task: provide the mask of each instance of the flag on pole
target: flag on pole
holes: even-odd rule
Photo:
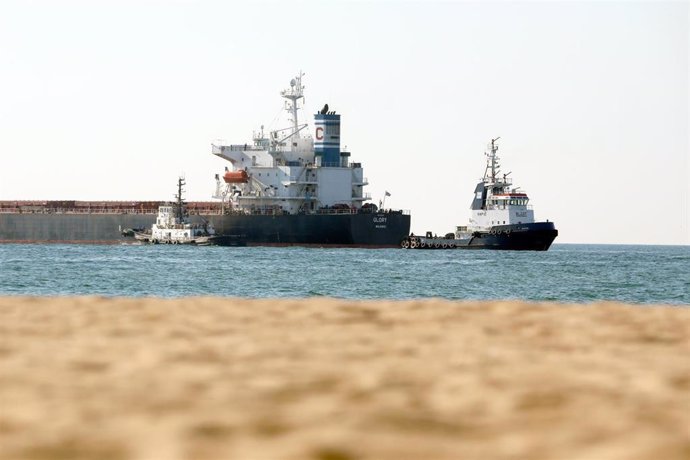
[[[391,196],[391,194],[387,191],[385,191],[385,196]]]

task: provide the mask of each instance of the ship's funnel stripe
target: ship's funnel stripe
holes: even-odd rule
[[[315,132],[314,143],[314,151],[315,155],[321,157],[324,164],[336,164],[340,162],[340,115],[334,114],[325,114],[317,113],[314,117]]]

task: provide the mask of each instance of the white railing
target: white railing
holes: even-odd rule
[[[0,209],[0,213],[21,214],[140,214],[144,215],[153,214],[157,214],[158,210],[146,209],[142,210],[128,209],[79,209],[53,208],[31,209],[9,208]]]
[[[29,210],[17,208],[0,208],[0,214],[81,214],[119,214],[142,215],[156,215],[158,211],[150,209],[141,210],[127,209],[76,209],[48,208],[37,210]],[[190,210],[188,214],[191,216],[199,215],[203,216],[210,215],[245,215],[249,214],[262,215],[282,215],[288,213],[281,209],[255,209],[251,210],[227,208],[219,208],[209,208]],[[410,210],[398,210],[384,209],[376,211],[364,209],[351,208],[341,209],[320,209],[314,212],[317,214],[356,214],[360,213],[377,214],[400,213],[406,215],[410,215]]]
[[[533,206],[531,205],[489,205],[485,207],[488,210],[506,210],[519,208],[523,208],[529,210],[533,210]]]
[[[225,151],[262,151],[266,149],[262,146],[258,146],[253,144],[245,144],[219,145],[221,146],[212,145],[214,153],[221,153]]]

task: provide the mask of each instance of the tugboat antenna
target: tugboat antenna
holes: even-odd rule
[[[185,184],[184,179],[185,178],[181,177],[178,180],[178,192],[176,196],[175,196],[177,200],[176,212],[178,219],[182,220],[183,216],[183,202],[182,197],[183,191],[183,187]]]
[[[494,183],[496,182],[496,174],[499,170],[498,159],[496,155],[498,148],[496,141],[500,139],[500,136],[496,138],[491,140],[491,145],[490,152],[486,154],[488,157],[486,170],[484,178],[485,180],[487,177],[490,168],[491,174],[491,182]]]

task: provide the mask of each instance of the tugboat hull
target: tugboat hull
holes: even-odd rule
[[[429,231],[426,237],[412,235],[402,240],[400,245],[404,249],[484,249],[503,250],[516,250],[547,251],[559,233],[552,222],[538,222],[534,223],[497,226],[488,231],[482,232],[478,231],[459,238],[444,238],[432,237]]]
[[[401,248],[444,248],[547,251],[559,233],[552,222],[535,222],[534,213],[527,194],[518,187],[514,187],[512,179],[507,177],[510,173],[500,174],[499,158],[497,154],[498,146],[496,142],[499,138],[491,139],[489,151],[485,153],[487,162],[484,175],[481,181],[476,185],[470,207],[472,213],[468,225],[456,227],[456,231],[443,238],[432,237],[432,233],[428,231],[426,237],[416,237],[412,235],[401,242]]]
[[[547,251],[555,239],[558,235],[558,231],[552,222],[538,222],[536,223],[508,225],[494,227],[490,232],[476,232],[469,239],[458,240],[457,247],[461,249],[482,249]]]

